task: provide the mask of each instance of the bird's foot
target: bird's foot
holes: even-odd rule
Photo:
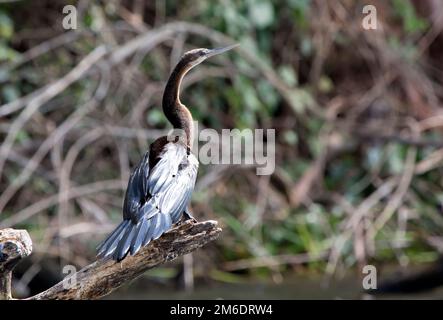
[[[197,223],[198,222],[190,212],[188,209],[186,209],[183,214],[184,220],[183,218],[183,222],[186,222],[190,220],[195,223]]]

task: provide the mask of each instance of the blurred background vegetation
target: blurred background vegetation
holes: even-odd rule
[[[251,166],[201,166],[192,205],[197,220],[218,219],[224,231],[217,241],[185,259],[147,273],[138,283],[142,293],[152,293],[152,284],[193,286],[193,279],[183,281],[184,270],[191,270],[197,285],[210,286],[214,283],[287,283],[295,274],[302,279],[313,277],[317,283],[351,274],[357,288],[361,283],[361,268],[370,262],[382,271],[387,264],[399,269],[438,261],[443,245],[443,202],[442,173],[443,151],[441,102],[443,98],[443,1],[370,1],[377,9],[377,30],[362,29],[364,1],[277,0],[169,1],[116,0],[106,1],[9,1],[0,2],[0,227],[27,228],[34,242],[34,253],[17,273],[16,290],[21,296],[43,289],[62,277],[61,268],[68,263],[80,267],[94,260],[96,246],[121,219],[122,200],[131,168],[136,164],[151,142],[170,128],[160,109],[163,86],[172,68],[184,51],[198,47],[213,47],[239,42],[241,47],[198,67],[186,78],[182,99],[203,128],[276,128],[276,170],[271,176],[257,176]],[[78,29],[66,31],[62,26],[64,5],[75,4],[78,14]],[[291,293],[300,290],[296,281],[286,294],[273,297],[296,297]]]

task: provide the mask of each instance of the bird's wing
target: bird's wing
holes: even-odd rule
[[[131,174],[129,179],[124,201],[123,208],[123,219],[130,219],[136,216],[139,210],[142,200],[145,199],[148,193],[147,186],[147,181],[149,174],[149,152],[146,152],[143,158],[135,168]]]
[[[162,213],[168,213],[171,217],[172,223],[176,223],[179,219],[189,201],[194,188],[198,169],[198,161],[192,153],[188,155],[185,147],[177,143],[166,143],[163,153],[160,155],[160,159],[150,173],[147,184],[148,192],[152,195],[153,201]]]
[[[143,167],[148,167],[147,159],[137,166],[130,180],[124,206],[124,220],[114,233],[109,236],[110,241],[99,249],[99,255],[108,256],[112,254],[115,260],[122,260],[129,251],[133,255],[143,246],[156,239],[169,229],[173,223],[178,221],[190,200],[195,183],[199,163],[193,154],[188,155],[184,146],[176,143],[168,143],[164,147],[157,164],[150,170]]]

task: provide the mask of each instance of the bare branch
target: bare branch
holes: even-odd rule
[[[32,297],[28,298],[29,300],[64,299],[97,299],[110,293],[125,283],[134,279],[142,274],[147,270],[178,257],[189,253],[216,239],[222,231],[217,226],[217,222],[213,221],[197,222],[188,221],[172,229],[159,238],[140,250],[136,255],[127,257],[119,263],[109,259],[105,260],[101,259],[85,267],[76,273],[45,291]]]
[[[73,83],[79,79],[103,57],[108,52],[104,46],[99,46],[90,53],[74,68],[67,74],[63,78],[59,79],[46,87],[41,93],[31,99],[26,107],[20,114],[12,124],[6,138],[0,147],[0,173],[2,173],[4,164],[8,157],[15,139],[20,130],[25,124],[43,104],[50,100],[64,90]]]

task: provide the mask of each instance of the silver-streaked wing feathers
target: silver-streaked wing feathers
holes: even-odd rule
[[[149,171],[149,154],[145,155],[131,175],[128,185],[123,210],[124,221],[130,222],[120,226],[119,230],[112,233],[99,248],[98,255],[106,257],[112,255],[115,260],[122,260],[130,252],[132,256],[143,246],[147,245],[150,241],[158,238],[179,220],[190,200],[194,187],[198,169],[198,162],[194,155],[188,154],[186,149],[183,145],[175,143],[168,143],[164,147],[157,164]]]

